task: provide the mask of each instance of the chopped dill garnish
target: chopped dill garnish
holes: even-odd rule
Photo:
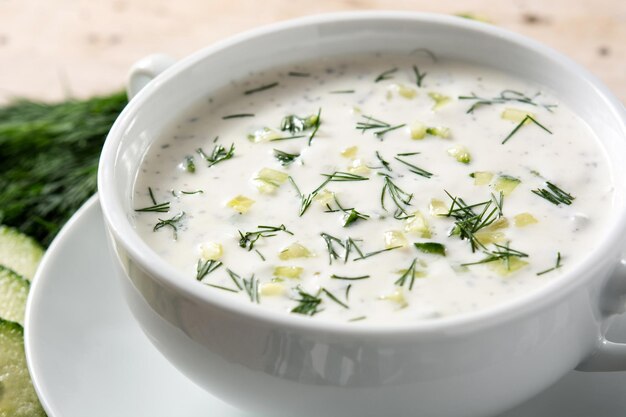
[[[370,275],[357,276],[353,277],[345,276],[341,276],[333,274],[332,276],[331,274],[331,279],[344,280],[352,281],[357,280],[361,280],[365,279],[370,278]]]
[[[412,156],[420,154],[422,152],[408,152],[404,153],[399,153],[395,156]]]
[[[436,242],[417,242],[413,244],[418,250],[424,253],[438,255],[442,256],[446,256],[446,249],[444,245]]]
[[[358,316],[360,317],[356,317],[348,320],[348,322],[353,322],[360,321],[366,319],[367,316]]]
[[[288,75],[294,77],[310,77],[310,73],[299,72],[295,71],[292,71],[288,72]]]
[[[395,285],[403,287],[408,280],[409,284],[409,290],[412,290],[416,276],[416,268],[417,258],[414,258],[412,262],[408,268],[403,273],[398,280],[395,281]]]
[[[347,285],[345,292],[345,297],[346,301],[349,301],[349,294],[352,287],[352,284],[348,284],[350,285]]]
[[[235,114],[224,116],[221,118],[224,120],[239,118],[242,118],[255,117],[255,114],[249,113],[243,113],[239,114]]]
[[[417,166],[399,158],[398,156],[395,156],[394,159],[405,165],[409,167],[410,172],[426,178],[430,178],[434,175],[433,174]]]
[[[362,255],[352,260],[356,261],[364,259],[386,252],[401,248],[403,246],[395,246],[393,247],[387,248],[371,252],[364,254],[360,254]]]
[[[195,165],[194,158],[193,156],[186,156],[183,163],[183,169],[188,172],[191,173],[195,173],[196,169]]]
[[[468,263],[461,264],[461,266],[468,266],[481,264],[488,263],[496,261],[503,261],[508,271],[510,269],[510,260],[512,257],[519,258],[524,258],[528,257],[528,254],[522,252],[509,247],[508,241],[506,245],[493,244],[497,248],[491,251],[485,250],[486,257],[480,261]]]
[[[152,190],[151,187],[148,187],[149,196],[153,204],[154,205],[146,207],[142,208],[133,210],[139,212],[155,212],[164,213],[169,211],[170,207],[170,202],[157,203]]]
[[[523,119],[507,136],[502,142],[502,144],[505,144],[527,121],[531,121],[538,126],[548,133],[552,135],[552,132],[536,120],[531,116],[527,114]]]
[[[301,201],[300,206],[299,212],[299,216],[302,216],[306,211],[312,202],[314,198],[318,191],[315,191],[309,194],[303,195],[299,188],[291,176],[289,176],[288,179],[295,189],[297,194]]]
[[[200,259],[197,264],[197,272],[196,279],[199,281],[203,279],[203,278],[217,269],[223,265],[221,261],[212,260],[208,260],[204,261]]]
[[[486,201],[470,205],[466,204],[462,198],[458,197],[454,197],[445,191],[448,196],[452,201],[450,208],[446,216],[451,217],[455,219],[455,227],[452,229],[451,234],[456,234],[463,240],[469,240],[471,245],[472,252],[479,248],[486,249],[482,243],[476,238],[475,233],[484,228],[490,225],[500,217],[502,216],[503,194],[501,192],[499,201],[492,195],[491,199]],[[480,211],[475,213],[475,209]]]
[[[236,293],[240,292],[237,290],[214,284],[209,283],[205,283],[205,285],[215,288],[231,292]]]
[[[339,259],[343,257],[339,253],[335,247],[336,244],[345,250],[346,246],[340,239],[326,233],[322,232],[320,235],[324,240],[326,244],[329,255],[329,264],[332,264],[333,259]],[[347,260],[347,251],[345,255],[344,264]]]
[[[281,122],[280,127],[280,131],[287,131],[292,134],[292,135],[309,129],[314,127],[317,122],[319,118],[315,115],[308,116],[303,118],[292,114],[284,117]]]
[[[221,144],[216,144],[210,155],[205,154],[205,152],[199,147],[196,152],[208,162],[208,167],[215,165],[220,162],[230,159],[234,156],[234,152],[235,148],[233,143],[227,151]]]
[[[334,90],[336,91],[331,91],[328,93],[333,94],[351,94],[355,93],[355,90]]]
[[[391,79],[393,78],[393,74],[398,71],[398,68],[393,68],[388,70],[387,70],[377,76],[374,82],[377,83],[381,81]]]
[[[254,251],[258,254],[262,261],[266,261],[266,259],[260,251],[257,250],[259,249],[254,249]]]
[[[185,214],[184,212],[181,212],[169,219],[157,219],[160,221],[154,226],[153,231],[155,232],[164,227],[171,227],[173,230],[173,234],[174,240],[177,240],[178,222],[181,221]]]
[[[259,291],[258,289],[259,285],[259,281],[255,277],[253,273],[249,279],[241,278],[241,282],[244,290],[249,296],[251,302],[256,303],[260,303]]]
[[[244,91],[244,95],[248,95],[263,91],[273,88],[279,85],[278,81],[273,83],[267,84],[259,87]]]
[[[243,290],[243,288],[240,282],[241,282],[241,277],[233,271],[227,268],[226,271],[233,282],[237,287],[239,290]]]
[[[372,130],[372,131],[376,137],[382,140],[384,135],[389,132],[403,127],[405,126],[405,124],[401,124],[393,126],[388,123],[372,117],[365,115],[360,116],[366,121],[358,121],[355,128],[363,133],[368,130]]]
[[[392,171],[391,166],[390,168],[390,163],[385,160],[384,159],[379,153],[377,150],[375,153],[377,158],[380,162],[383,168],[390,172]]]
[[[358,220],[367,220],[370,216],[362,213],[358,211],[354,208],[344,208],[339,202],[335,194],[333,194],[334,199],[338,209],[332,209],[329,204],[327,204],[328,210],[325,212],[336,212],[340,211],[344,213],[343,220],[343,227],[346,227]]]
[[[268,140],[271,142],[275,141],[279,141],[304,138],[307,136],[305,135],[292,135],[294,136],[289,136],[276,138]]]
[[[294,162],[300,155],[301,154],[293,154],[282,151],[277,149],[273,149],[273,154],[274,156],[279,162],[282,166],[287,166]]]
[[[520,92],[512,90],[503,90],[499,96],[491,98],[483,98],[478,96],[472,92],[471,95],[463,96],[458,96],[458,100],[473,100],[474,102],[465,113],[473,113],[474,110],[481,106],[490,105],[509,102],[513,101],[523,103],[534,106],[540,106],[551,112],[553,108],[558,106],[555,104],[541,104],[536,102],[535,100],[541,93],[536,93],[532,98]]]
[[[548,273],[557,269],[561,267],[562,266],[561,261],[561,254],[562,253],[558,252],[557,253],[556,263],[554,267],[553,267],[537,273],[535,274],[538,276]]]
[[[325,294],[332,300],[344,308],[349,309],[349,306],[343,302],[341,301],[329,291],[327,289],[323,288],[320,290]]]
[[[321,108],[319,108],[318,111],[313,129],[313,130],[310,135],[308,141],[308,145],[311,146],[311,144],[314,138],[318,131],[321,124]]]
[[[182,195],[183,194],[187,195],[200,194],[205,192],[202,190],[196,190],[194,191],[180,191]]]
[[[422,73],[421,73],[416,65],[413,65],[413,71],[415,75],[416,79],[416,84],[418,87],[422,87],[422,83],[424,78],[427,74],[426,72]]]
[[[241,231],[238,231],[240,237],[239,244],[240,247],[245,248],[249,251],[253,249],[255,244],[259,238],[264,237],[269,237],[276,236],[278,232],[284,232],[290,235],[294,235],[291,231],[287,230],[285,225],[281,223],[280,227],[260,225],[256,227],[259,229],[255,231],[242,233]]]
[[[417,52],[427,55],[433,62],[437,62],[437,56],[430,50],[426,48],[418,48],[414,50],[410,53],[419,53]]]
[[[547,189],[542,189],[530,190],[535,194],[543,198],[553,204],[558,205],[560,204],[571,205],[575,197],[568,193],[563,190],[554,184],[550,182],[546,182]]]
[[[317,296],[307,293],[300,289],[298,289],[298,293],[301,298],[294,300],[300,303],[290,311],[294,313],[312,316],[319,312],[318,308],[322,301],[322,299]]]
[[[327,178],[314,191],[309,194],[303,194],[291,176],[288,178],[295,189],[298,195],[301,200],[300,211],[299,215],[302,216],[308,208],[317,194],[324,186],[330,182],[366,181],[370,178],[350,173],[340,171],[336,171],[331,174],[323,174],[321,175]]]
[[[397,186],[389,175],[385,174],[379,173],[383,178],[384,184],[381,193],[380,199],[382,208],[387,211],[385,204],[385,196],[388,194],[391,199],[396,206],[396,210],[393,217],[397,218],[402,214],[406,216],[410,215],[407,211],[408,206],[410,206],[413,195],[406,192]]]

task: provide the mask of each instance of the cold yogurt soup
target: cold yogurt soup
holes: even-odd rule
[[[236,80],[216,94],[181,112],[146,153],[136,180],[133,205],[135,227],[151,247],[203,290],[234,303],[253,303],[265,308],[318,319],[357,322],[415,322],[485,309],[527,293],[556,278],[580,262],[604,232],[612,210],[612,178],[602,149],[590,128],[561,101],[539,86],[485,67],[440,59],[424,49],[409,54],[347,57],[305,63],[249,75],[246,79]]]

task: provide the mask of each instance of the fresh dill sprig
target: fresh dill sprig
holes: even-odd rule
[[[221,144],[216,144],[210,155],[205,154],[205,152],[199,147],[196,152],[208,162],[208,167],[215,165],[223,161],[230,159],[234,156],[234,152],[235,148],[233,143],[227,151]]]
[[[257,226],[258,230],[250,232],[244,232],[238,231],[240,237],[239,244],[240,247],[245,248],[249,251],[253,249],[255,244],[259,238],[264,237],[264,238],[269,237],[276,236],[278,232],[284,232],[290,235],[294,234],[285,227],[282,223],[279,227],[261,225]]]
[[[418,250],[424,253],[438,255],[446,257],[446,249],[444,245],[440,243],[436,242],[415,242],[414,245]]]
[[[311,144],[318,131],[321,124],[321,108],[319,108],[317,114],[315,123],[313,127],[313,130],[309,136],[308,143],[309,147]]]
[[[475,234],[480,230],[490,225],[502,215],[503,197],[501,193],[499,202],[492,194],[492,199],[479,203],[468,205],[461,197],[454,197],[445,191],[452,202],[446,217],[451,217],[455,219],[455,227],[452,229],[451,234],[458,234],[461,239],[470,241],[471,248],[473,252],[479,248],[486,249],[482,243],[476,238]],[[475,209],[481,211],[474,212]]]
[[[182,166],[184,170],[190,173],[195,173],[196,169],[195,165],[194,158],[193,156],[186,156],[183,162]]]
[[[391,172],[392,170],[388,161],[384,160],[384,158],[380,155],[378,151],[376,151],[375,154],[382,166],[381,168],[383,168],[388,171]]]
[[[367,318],[367,316],[358,316],[360,317],[356,317],[348,320],[348,322],[352,322],[361,321]]]
[[[169,211],[170,207],[170,202],[157,203],[152,190],[150,186],[148,189],[149,195],[153,205],[151,206],[133,210],[136,212],[155,212],[164,213]]]
[[[327,212],[336,212],[340,211],[344,213],[343,220],[343,227],[346,227],[358,220],[367,220],[370,216],[362,213],[358,211],[354,208],[344,208],[339,202],[336,196],[333,193],[333,197],[338,208],[339,209],[333,209],[327,204],[328,209]]]
[[[558,206],[560,204],[571,205],[575,197],[568,193],[563,190],[556,185],[550,182],[546,182],[547,189],[540,188],[535,190],[531,190],[533,193]]]
[[[181,212],[169,219],[157,219],[160,221],[154,226],[153,231],[155,232],[164,227],[168,227],[172,228],[174,240],[177,240],[178,224],[182,219],[185,215],[185,212]]]
[[[291,71],[287,73],[289,74],[287,75],[294,77],[310,77],[311,74],[309,73],[299,72],[295,71]]]
[[[538,103],[534,100],[541,94],[537,92],[533,97],[527,96],[520,92],[506,89],[502,91],[499,96],[491,98],[483,98],[478,96],[472,92],[471,95],[462,96],[458,96],[458,100],[471,100],[475,102],[467,109],[466,113],[471,113],[479,107],[482,106],[503,103],[514,101],[534,106],[540,106],[551,112],[553,108],[558,106],[555,104],[546,104]]]
[[[279,162],[282,166],[287,166],[294,162],[300,155],[301,154],[293,154],[282,151],[277,149],[273,149],[273,154],[274,156]]]
[[[401,124],[393,126],[388,123],[367,115],[362,115],[363,121],[357,122],[356,127],[357,130],[361,130],[362,134],[366,131],[371,130],[377,138],[382,140],[384,135],[389,132],[403,127],[407,124]]]
[[[332,264],[333,260],[341,259],[342,257],[338,251],[334,246],[337,245],[345,250],[346,246],[341,239],[323,232],[319,235],[324,239],[326,245],[329,256],[329,264]],[[347,260],[347,253],[346,251],[345,256],[344,264]]]
[[[556,263],[554,267],[553,267],[537,273],[535,274],[538,276],[548,273],[562,267],[561,260],[561,254],[562,253],[558,252],[557,253]]]
[[[300,303],[290,311],[290,312],[299,314],[312,316],[319,312],[318,308],[322,301],[323,300],[317,296],[319,295],[314,295],[304,292],[302,289],[298,289],[298,293],[301,298],[294,300]]]
[[[262,261],[266,261],[266,259],[264,255],[257,249],[254,249],[254,250],[258,255],[261,259]]]
[[[196,279],[199,281],[203,279],[203,278],[217,269],[223,265],[221,261],[213,260],[205,260],[199,259],[197,265],[197,272]]]
[[[198,190],[192,191],[188,191],[180,190],[181,194],[189,195],[200,194],[204,193],[204,191],[200,189]]]
[[[331,293],[331,292],[324,288],[322,288],[321,291],[330,298],[330,299],[338,304],[344,308],[349,309],[349,306],[343,302],[339,300],[336,296]]]
[[[396,206],[396,210],[393,216],[397,218],[401,215],[408,216],[407,208],[410,206],[413,195],[406,192],[397,186],[393,181],[391,176],[383,173],[379,173],[383,178],[384,184],[381,193],[380,199],[382,208],[387,211],[385,204],[385,196],[388,195]]]
[[[391,247],[371,252],[363,254],[362,254],[358,257],[352,260],[356,261],[364,259],[383,253],[397,249],[401,248],[403,246],[393,246],[395,247]]]
[[[416,83],[417,87],[422,87],[422,83],[424,78],[427,74],[426,72],[422,73],[420,72],[418,67],[415,65],[413,65],[413,71],[415,75],[416,79]]]
[[[302,216],[306,211],[312,202],[314,198],[324,186],[330,182],[366,181],[370,178],[350,173],[340,171],[336,171],[331,174],[323,174],[321,175],[327,178],[315,190],[308,194],[303,194],[291,176],[287,177],[295,189],[301,201],[299,215]]]
[[[300,203],[299,216],[303,215],[311,204],[314,198],[318,191],[315,191],[309,194],[304,195],[300,190],[295,181],[290,175],[288,179],[295,189],[297,194],[300,199]]]
[[[330,278],[333,279],[342,280],[346,280],[350,281],[367,279],[370,278],[370,275],[356,276],[352,277],[348,276],[341,276],[334,274],[332,274]]]
[[[502,142],[502,144],[505,144],[520,128],[525,125],[527,121],[531,121],[538,126],[548,133],[552,135],[552,132],[536,120],[530,115],[527,114],[522,120],[507,136]]]
[[[328,93],[333,94],[351,94],[355,93],[355,90],[334,90],[336,91],[331,91]]]
[[[247,293],[249,297],[251,302],[256,303],[260,303],[259,290],[259,280],[255,278],[254,273],[249,279],[241,278],[241,283],[245,292]]]
[[[241,283],[241,278],[238,274],[231,270],[227,268],[226,271],[229,276],[233,282],[237,287],[239,290],[243,290],[243,287]]]
[[[403,287],[407,281],[409,284],[409,290],[412,290],[414,284],[416,272],[416,268],[417,258],[414,258],[408,269],[401,275],[399,279],[395,281],[395,285]]]
[[[209,283],[205,283],[205,285],[222,290],[235,293],[236,293],[240,292],[237,290],[222,286],[214,284]]]
[[[290,140],[294,139],[298,139],[308,137],[305,135],[294,135],[292,136],[288,136],[270,139],[269,141],[271,142],[278,141]]]
[[[505,265],[507,270],[510,270],[510,258],[524,258],[528,257],[528,254],[522,252],[509,247],[509,242],[505,245],[494,244],[496,249],[491,251],[485,250],[486,257],[480,261],[468,263],[461,264],[461,266],[468,266],[489,263],[496,261],[503,261]]]
[[[272,82],[274,83],[267,84],[259,87],[244,91],[244,95],[248,95],[263,91],[279,86],[279,82]]]
[[[420,176],[427,178],[432,178],[433,174],[421,168],[402,159],[395,155],[394,159],[403,164],[409,167],[409,171]]]
[[[280,131],[287,131],[293,135],[300,132],[307,130],[314,127],[317,122],[319,118],[315,115],[311,115],[307,117],[300,117],[296,115],[291,114],[284,117],[281,122],[280,127]]]
[[[383,72],[376,77],[374,81],[376,83],[393,78],[393,74],[398,71],[398,68],[393,68]]]
[[[241,113],[239,114],[233,114],[225,116],[222,117],[223,120],[226,120],[238,118],[242,118],[255,117],[255,114],[249,113]]]

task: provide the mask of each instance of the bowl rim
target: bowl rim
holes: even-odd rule
[[[247,303],[235,303],[207,291],[200,291],[201,286],[194,280],[186,279],[181,272],[161,258],[137,234],[116,196],[115,166],[119,148],[125,131],[143,105],[160,86],[175,79],[179,72],[209,57],[214,53],[263,35],[321,24],[338,24],[349,21],[371,22],[376,21],[410,21],[416,24],[426,23],[465,29],[508,41],[552,60],[591,86],[606,103],[606,107],[620,123],[621,131],[626,138],[626,111],[620,101],[596,77],[564,55],[528,37],[488,24],[450,15],[401,11],[348,11],[313,15],[266,25],[243,32],[214,43],[182,59],[161,74],[134,97],[118,117],[108,134],[101,156],[98,172],[98,183],[100,202],[110,238],[114,239],[142,269],[161,284],[201,303],[205,303],[251,320],[294,330],[317,331],[327,333],[365,335],[397,334],[448,334],[496,325],[554,305],[593,278],[593,272],[610,261],[617,264],[626,231],[626,206],[620,211],[616,210],[604,238],[576,268],[530,292],[500,304],[474,312],[469,312],[433,320],[395,323],[354,323],[314,319],[258,307]]]

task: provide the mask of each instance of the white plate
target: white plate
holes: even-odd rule
[[[99,201],[94,197],[77,213],[61,232],[48,251],[32,287],[26,318],[26,353],[35,387],[50,417],[114,417],[118,416],[149,417],[189,417],[200,416],[243,417],[247,415],[215,398],[192,383],[168,363],[151,344],[135,322],[124,301],[109,258]],[[572,372],[547,391],[500,417],[623,417],[626,413],[626,372],[598,374]],[[626,341],[626,318],[622,318],[612,327],[613,340]]]

